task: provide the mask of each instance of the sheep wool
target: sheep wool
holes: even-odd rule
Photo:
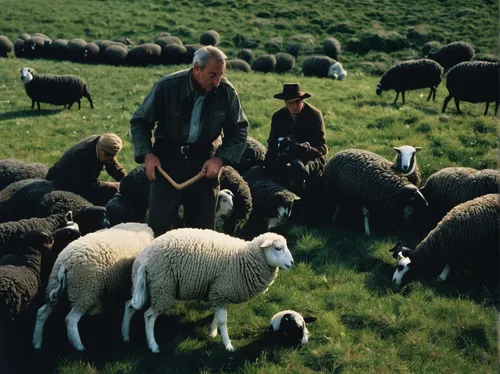
[[[46,176],[48,170],[47,166],[41,163],[26,163],[22,161],[14,159],[4,159],[0,161],[0,191],[6,187],[10,184],[17,181],[21,180],[30,179],[44,179]]]
[[[210,336],[217,336],[217,326],[220,326],[223,343],[228,351],[233,349],[228,336],[226,322],[227,318],[226,304],[231,303],[241,303],[262,293],[274,282],[278,272],[278,268],[287,269],[293,265],[293,259],[287,247],[285,238],[278,234],[266,233],[255,238],[251,241],[247,241],[210,230],[185,228],[170,231],[154,240],[137,258],[133,265],[132,274],[133,286],[132,299],[126,303],[122,329],[122,333],[125,340],[129,339],[128,329],[132,315],[148,301],[151,306],[145,313],[146,331],[149,347],[154,352],[160,351],[153,336],[154,321],[158,315],[165,313],[173,306],[176,300],[208,300],[216,310]]]
[[[93,308],[100,305],[100,299],[104,292],[113,292],[127,284],[130,275],[133,262],[138,253],[153,240],[153,232],[147,225],[138,223],[124,223],[113,227],[88,234],[72,242],[59,254],[51,272],[45,294],[46,304],[39,310],[33,338],[33,344],[36,349],[41,348],[44,323],[53,311],[63,293],[67,295],[71,310],[66,319],[68,336],[72,345],[78,350],[85,350],[79,335],[77,324],[80,318]]]

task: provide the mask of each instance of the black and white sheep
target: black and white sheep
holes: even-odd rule
[[[14,159],[4,159],[0,161],[0,191],[12,183],[22,180],[31,179],[44,179],[46,175],[48,170],[47,166],[41,163],[26,163],[22,161]]]
[[[457,113],[462,114],[459,105],[460,101],[475,103],[486,102],[484,115],[487,115],[490,101],[495,103],[495,115],[497,115],[500,101],[499,81],[500,71],[500,62],[471,61],[473,62],[463,62],[456,65],[449,71],[446,77],[446,85],[449,94],[445,99],[443,104],[442,113],[444,113],[449,102],[453,98],[455,102]]]
[[[306,323],[311,323],[317,320],[315,317],[309,316],[304,317],[299,313],[293,310],[284,310],[274,315],[271,319],[268,329],[274,342],[279,345],[286,346],[295,346],[307,344],[309,339],[309,331],[307,328]]]
[[[273,233],[265,233],[248,242],[244,240],[210,230],[185,228],[170,231],[158,237],[137,256],[132,269],[132,298],[126,302],[122,326],[122,335],[125,341],[130,341],[129,330],[131,320],[135,312],[148,305],[144,315],[147,343],[153,353],[160,352],[154,334],[154,327],[157,317],[169,311],[177,300],[208,300],[215,309],[213,320],[211,324],[209,336],[215,339],[218,328],[226,351],[234,351],[227,331],[227,304],[244,302],[264,292],[275,280],[279,268],[287,270],[293,265],[293,258],[287,246],[286,240],[283,236]]]
[[[287,222],[290,217],[295,202],[301,198],[265,174],[260,166],[254,166],[242,175],[244,179],[248,184],[252,197],[252,210],[248,221],[245,227],[250,231],[261,232],[273,229],[283,225]]]
[[[131,275],[132,265],[137,254],[153,240],[153,232],[146,224],[134,223],[124,223],[111,228],[86,235],[72,242],[59,254],[53,267],[45,293],[45,304],[38,311],[32,342],[35,349],[40,349],[42,344],[43,330],[47,318],[51,315],[62,296],[66,296],[72,309],[65,318],[68,337],[72,345],[78,350],[84,350],[78,330],[78,321],[93,308],[100,305],[105,292],[114,292],[129,285]]]
[[[337,61],[333,64],[330,67],[328,71],[328,77],[332,79],[340,80],[344,80],[347,75],[347,72],[343,67],[341,63]]]
[[[442,47],[437,50],[432,51],[428,54],[427,58],[435,61],[441,65],[446,72],[454,66],[462,62],[469,61],[474,57],[474,50],[471,45],[465,42],[453,42]]]
[[[398,286],[409,271],[414,275],[433,270],[439,272],[438,281],[445,281],[451,269],[455,271],[477,271],[498,281],[499,253],[498,248],[500,209],[500,193],[485,195],[458,205],[449,212],[413,251],[405,247],[393,250],[397,251],[398,262],[397,267],[392,279]]]
[[[0,58],[4,58],[8,57],[8,53],[12,52],[13,48],[13,44],[12,43],[6,36],[2,35],[0,35]]]
[[[419,188],[421,181],[421,174],[417,164],[416,153],[422,149],[419,147],[415,147],[407,145],[404,145],[399,147],[394,147],[395,152],[396,150],[396,155],[393,161],[392,167],[396,172],[405,177],[413,184]]]
[[[325,171],[325,183],[326,193],[332,204],[331,208],[336,207],[336,211],[333,220],[336,219],[341,206],[349,211],[362,212],[364,216],[365,234],[370,236],[369,215],[380,216],[381,220],[374,220],[381,222],[400,225],[409,219],[414,210],[423,210],[428,206],[427,202],[416,186],[410,183],[406,178],[399,175],[393,170],[391,162],[372,152],[356,149],[349,149],[337,153],[328,161]]]
[[[33,110],[36,102],[38,110],[40,110],[40,102],[47,103],[54,105],[68,105],[69,110],[75,102],[77,103],[80,110],[80,100],[83,96],[87,98],[92,109],[94,108],[91,96],[88,90],[86,83],[79,77],[75,75],[65,75],[37,74],[32,68],[22,68],[20,72],[25,91],[32,101],[31,109]]]
[[[376,89],[376,94],[380,96],[383,91],[394,89],[397,94],[393,104],[396,104],[398,97],[401,92],[403,104],[405,104],[405,91],[426,88],[430,88],[429,96],[427,98],[428,102],[431,97],[435,100],[436,91],[442,79],[443,69],[437,62],[427,59],[420,59],[418,60],[410,60],[401,62],[388,69],[383,75]]]

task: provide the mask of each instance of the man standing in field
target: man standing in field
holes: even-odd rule
[[[222,77],[226,66],[226,55],[216,47],[207,46],[198,50],[194,55],[192,68],[165,76],[156,83],[130,121],[135,160],[139,163],[144,162],[147,178],[152,181],[151,186],[147,222],[157,237],[171,228],[178,214],[179,205],[184,205],[184,219],[187,227],[214,229],[216,204],[219,187],[219,174],[223,164],[233,164],[239,161],[245,148],[248,131],[248,122],[236,91],[229,81]],[[202,172],[204,177],[194,184],[180,191],[175,189],[158,171],[157,167],[162,167],[176,182],[180,183]],[[213,157],[209,155],[212,143],[223,133],[223,141]],[[151,138],[156,124],[153,143]]]

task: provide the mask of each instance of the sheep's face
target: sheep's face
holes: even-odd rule
[[[308,317],[304,318],[298,313],[294,311],[284,311],[278,313],[272,317],[270,326],[269,327],[269,331],[273,333],[278,344],[288,346],[304,345],[308,343],[309,331],[306,326],[306,318],[308,323],[317,320],[313,317]]]
[[[401,251],[398,255],[398,262],[396,270],[394,273],[392,280],[398,285],[400,285],[405,274],[410,270],[411,260],[409,257],[405,257]]]
[[[290,216],[292,211],[292,207],[290,206],[279,206],[277,209],[277,215],[268,219],[268,223],[267,228],[270,229],[280,226],[286,222]]]
[[[33,70],[30,68],[22,68],[21,70],[20,68],[21,77],[20,77],[24,85],[32,81],[33,79]]]
[[[400,147],[394,147],[394,149],[397,153],[395,163],[395,168],[399,171],[406,173],[411,173],[415,170],[416,162],[416,153],[422,148],[418,147],[414,147],[405,145]]]
[[[290,269],[294,262],[292,256],[287,246],[286,239],[282,237],[276,239],[276,235],[273,235],[272,238],[266,238],[265,236],[260,246],[263,250],[267,262],[270,267],[279,267],[285,270]]]
[[[218,197],[216,216],[229,216],[232,211],[233,211],[234,205],[233,200],[234,194],[228,189],[224,189],[219,192]]]
[[[379,97],[381,95],[384,89],[383,88],[381,84],[379,83],[376,88],[376,93]]]

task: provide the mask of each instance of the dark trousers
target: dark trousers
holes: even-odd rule
[[[175,188],[156,170],[156,179],[151,184],[148,213],[146,221],[153,230],[156,237],[163,234],[172,228],[175,222],[179,221],[178,214],[179,206],[184,205],[184,222],[186,227],[209,229],[215,230],[215,214],[219,185],[219,178],[210,179],[204,178],[190,186],[180,191]],[[172,147],[167,149],[155,149],[154,153],[159,157],[163,168],[178,184],[186,181],[200,172],[203,164],[208,158],[208,150],[192,150],[186,154],[181,154],[178,147]]]

